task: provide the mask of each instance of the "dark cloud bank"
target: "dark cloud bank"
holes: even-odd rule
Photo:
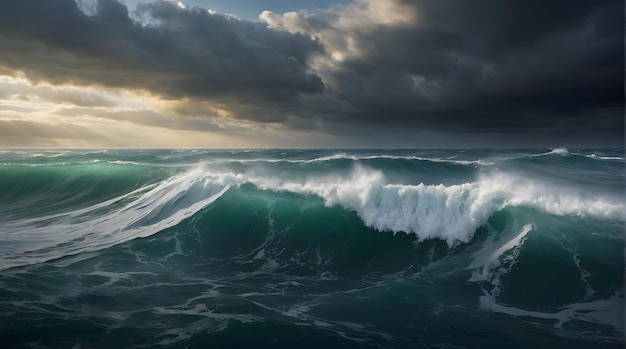
[[[73,0],[13,0],[0,3],[0,73],[25,75],[30,81],[137,89],[174,101],[178,114],[199,117],[207,105],[231,111],[234,117],[265,122],[278,122],[292,128],[314,128],[354,140],[376,134],[380,137],[375,143],[363,138],[362,145],[412,146],[411,135],[430,131],[480,145],[534,145],[559,144],[623,146],[624,125],[624,5],[622,1],[556,0],[550,1],[460,0],[387,1],[415,12],[411,21],[381,21],[359,26],[356,14],[352,25],[347,25],[337,17],[348,16],[355,7],[343,7],[330,14],[288,16],[271,14],[277,23],[249,22],[209,13],[201,8],[181,9],[171,2],[161,1],[143,4],[130,14],[126,6],[114,0],[99,0],[94,12],[86,15]],[[332,53],[352,42],[358,50],[333,61]]]

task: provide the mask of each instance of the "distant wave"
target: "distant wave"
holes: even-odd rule
[[[617,156],[599,156],[594,153],[595,154],[592,154],[586,155],[586,157],[597,160],[609,160],[624,161],[625,159],[625,158]]]
[[[359,156],[355,155],[348,155],[345,153],[338,153],[330,156],[321,157],[303,161],[305,163],[322,162],[336,160],[351,160],[355,161],[364,160],[385,159],[398,160],[413,160],[443,163],[447,163],[465,165],[475,165],[473,164],[488,165],[493,163],[489,161],[477,160],[462,160],[448,159],[433,157],[406,156],[388,155],[363,155]]]
[[[569,150],[566,148],[560,147],[562,148],[555,148],[544,154],[555,154],[565,156],[570,154]]]

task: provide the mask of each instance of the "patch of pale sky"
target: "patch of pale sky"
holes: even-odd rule
[[[34,85],[22,77],[0,76],[0,127],[5,129],[0,135],[0,147],[48,147],[71,148],[99,147],[110,148],[149,148],[160,147],[183,148],[212,148],[297,146],[312,147],[322,139],[332,142],[332,137],[317,133],[291,132],[280,124],[259,124],[251,121],[235,119],[233,114],[226,109],[214,108],[206,104],[198,107],[198,112],[211,110],[216,114],[212,117],[182,117],[172,111],[177,104],[185,105],[184,101],[164,100],[144,92],[118,91],[94,87],[58,86],[43,84]],[[110,105],[80,106],[62,99],[53,99],[68,94],[95,96],[111,101]]]

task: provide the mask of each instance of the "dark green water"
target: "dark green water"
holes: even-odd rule
[[[624,347],[624,229],[626,214],[623,150],[281,150],[245,151],[166,150],[82,151],[0,151],[0,348],[21,348],[429,348],[619,348]]]

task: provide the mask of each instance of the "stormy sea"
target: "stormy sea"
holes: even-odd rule
[[[554,149],[512,150],[0,150],[0,348],[622,348],[624,344],[624,299],[626,202],[624,149]]]

